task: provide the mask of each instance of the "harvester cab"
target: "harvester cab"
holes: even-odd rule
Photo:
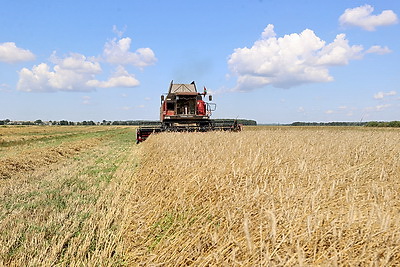
[[[174,84],[172,80],[167,94],[161,95],[160,118],[161,125],[156,127],[147,126],[139,127],[137,130],[137,144],[147,139],[150,134],[167,131],[173,131],[202,132],[219,130],[224,131],[241,131],[241,126],[235,121],[228,122],[220,121],[215,121],[210,119],[211,113],[216,110],[216,105],[217,104],[205,101],[207,90],[205,87],[202,93],[198,92],[194,81],[189,84]],[[207,99],[212,102],[212,97],[210,94]]]
[[[211,112],[215,110],[216,106],[214,103],[207,103],[202,99],[207,95],[207,91],[205,87],[203,93],[198,92],[194,81],[189,84],[174,84],[172,80],[167,94],[161,96],[160,120],[163,125],[170,128],[174,128],[178,129],[183,127],[188,128],[189,127],[193,129],[193,126],[200,127],[206,127],[210,126],[210,120]],[[209,100],[212,101],[212,96],[209,94]]]

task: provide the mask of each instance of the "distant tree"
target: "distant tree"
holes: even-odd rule
[[[368,122],[364,125],[367,127],[378,127],[379,123],[376,121],[371,121],[369,122]]]
[[[42,125],[43,123],[43,121],[39,119],[37,120],[35,120],[34,124],[38,125]]]
[[[365,124],[366,127],[400,127],[400,121],[393,121],[387,122],[379,121],[381,122],[374,121],[370,121]]]
[[[400,127],[400,121],[392,121],[388,123],[387,126],[390,127]]]

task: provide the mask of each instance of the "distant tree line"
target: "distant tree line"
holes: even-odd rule
[[[47,121],[45,122],[39,119],[34,121],[12,121],[8,119],[0,120],[0,125],[57,125],[66,126],[81,125],[85,126],[102,125],[124,125],[128,126],[159,125],[162,123],[160,121],[152,120],[139,120],[117,121],[110,121],[104,120],[101,122],[88,121],[76,122],[64,120],[56,121]],[[400,127],[400,121],[392,121],[388,122],[380,121],[372,121],[368,122],[294,122],[290,124],[283,124],[280,126],[354,126],[377,127]],[[244,125],[256,126],[257,122],[254,120],[241,119],[237,119],[237,123]],[[234,123],[235,119],[213,119],[217,123]]]
[[[162,123],[157,120],[138,120],[116,121],[110,121],[104,120],[101,122],[88,121],[76,122],[64,120],[56,121],[43,121],[39,119],[34,121],[12,121],[8,119],[0,120],[0,125],[59,125],[63,126],[86,125],[127,125],[132,126],[155,125],[159,125]],[[255,120],[237,119],[237,123],[244,125],[257,125],[257,122]],[[232,123],[236,120],[232,119],[214,119],[218,123]]]
[[[60,125],[64,126],[75,125],[96,125],[100,124],[93,121],[88,121],[76,122],[64,120],[56,121],[45,121],[45,122],[39,119],[40,120],[30,121],[12,121],[8,119],[4,120],[0,120],[0,125]]]
[[[4,125],[9,123],[11,121],[8,119],[4,120],[0,120],[0,125]]]
[[[60,120],[62,121],[50,121],[49,123],[52,125],[70,126],[79,125],[97,125],[100,124],[93,121],[88,121],[76,122],[64,120]]]
[[[36,125],[35,122],[31,121],[12,121],[8,119],[4,120],[0,120],[0,125]]]
[[[160,121],[148,120],[135,120],[133,121],[114,121],[112,122],[108,121],[103,121],[102,125],[103,124],[106,125],[132,125],[136,126],[155,125],[160,125],[161,123]],[[257,125],[257,123],[255,120],[237,119],[237,123],[244,125]],[[235,120],[233,119],[214,119],[213,121],[217,123],[231,123],[233,124]]]
[[[295,122],[291,124],[288,125],[291,126],[356,126],[375,127],[400,127],[400,121],[381,122],[375,121],[371,121],[369,122]]]
[[[365,126],[366,124],[366,122],[294,122],[290,124],[288,125],[290,126]]]
[[[240,124],[250,126],[256,126],[257,124],[258,123],[254,120],[244,119],[236,119],[237,123]],[[234,123],[235,119],[213,119],[213,121],[215,121],[217,123],[221,122],[222,123]]]
[[[127,121],[112,121],[114,122],[108,121],[103,121],[102,125],[128,125],[132,126],[149,125],[156,125],[160,124],[160,121],[144,120],[129,120]]]
[[[369,121],[371,122],[367,122],[365,126],[370,127],[400,127],[400,121],[381,122],[375,121]]]

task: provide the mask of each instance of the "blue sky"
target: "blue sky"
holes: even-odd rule
[[[0,0],[0,119],[23,120],[58,120],[83,121],[159,119],[160,94],[166,93],[171,80],[177,83],[189,83],[194,80],[199,88],[206,86],[213,94],[217,109],[213,114],[214,118],[238,118],[254,119],[261,123],[288,123],[296,121],[343,121],[400,120],[400,38],[400,0],[348,1],[290,0],[168,1],[143,0],[117,1],[42,1]]]

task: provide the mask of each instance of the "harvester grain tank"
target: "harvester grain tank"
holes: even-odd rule
[[[202,93],[198,92],[194,81],[189,84],[174,84],[172,80],[167,95],[161,95],[160,120],[160,126],[145,126],[137,128],[137,143],[144,141],[150,134],[168,131],[187,131],[191,132],[224,131],[240,131],[241,127],[236,120],[228,122],[221,121],[217,121],[210,119],[211,114],[216,108],[216,104],[204,100],[207,94],[207,91],[205,87]],[[210,94],[208,98],[212,102],[212,97]]]

